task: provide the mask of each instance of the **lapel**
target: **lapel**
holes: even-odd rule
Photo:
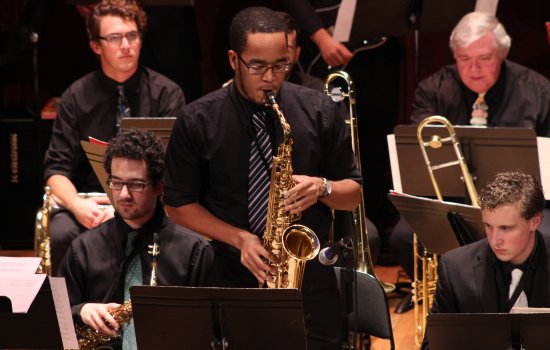
[[[548,253],[550,250],[550,240],[541,233],[537,232],[539,240],[539,249],[541,249],[538,256],[538,261],[534,276],[533,277],[533,284],[531,290],[530,307],[550,307],[550,286],[549,282],[550,260],[548,257]]]
[[[498,301],[497,297],[498,295],[495,275],[493,267],[493,263],[490,258],[490,248],[486,240],[485,240],[478,251],[476,253],[476,257],[473,259],[472,268],[474,272],[476,300],[477,305],[473,305],[473,307],[483,313],[498,312]]]

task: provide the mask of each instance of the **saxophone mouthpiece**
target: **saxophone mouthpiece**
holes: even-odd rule
[[[267,101],[268,105],[273,105],[277,104],[275,97],[275,95],[272,90],[264,90],[264,92],[267,98]]]

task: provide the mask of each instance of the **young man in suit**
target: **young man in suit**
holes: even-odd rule
[[[548,272],[550,265],[550,239],[537,230],[541,222],[545,202],[542,187],[533,176],[514,171],[498,173],[481,191],[479,200],[487,238],[451,251],[443,255],[440,261],[438,280],[431,313],[508,313],[513,306],[550,307],[550,289]],[[428,346],[426,339],[423,348],[427,350]]]

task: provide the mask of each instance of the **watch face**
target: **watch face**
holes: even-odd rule
[[[332,190],[331,182],[327,180],[326,185],[326,190],[325,192],[327,196],[331,194]]]

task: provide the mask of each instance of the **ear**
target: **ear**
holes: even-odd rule
[[[238,60],[238,56],[236,52],[232,50],[229,50],[228,52],[228,56],[229,62],[231,66],[234,71],[237,70],[238,64],[239,64]]]
[[[530,230],[532,231],[536,231],[541,223],[542,219],[542,214],[541,212],[537,212],[530,220]]]
[[[295,56],[295,61],[298,62],[300,57],[301,51],[301,46],[297,46],[295,52],[296,58]]]
[[[158,182],[154,187],[154,192],[159,196],[161,196],[164,192],[164,186],[163,182]]]
[[[92,50],[96,55],[100,55],[102,54],[102,50],[101,46],[97,40],[90,40],[89,43],[90,47]]]

